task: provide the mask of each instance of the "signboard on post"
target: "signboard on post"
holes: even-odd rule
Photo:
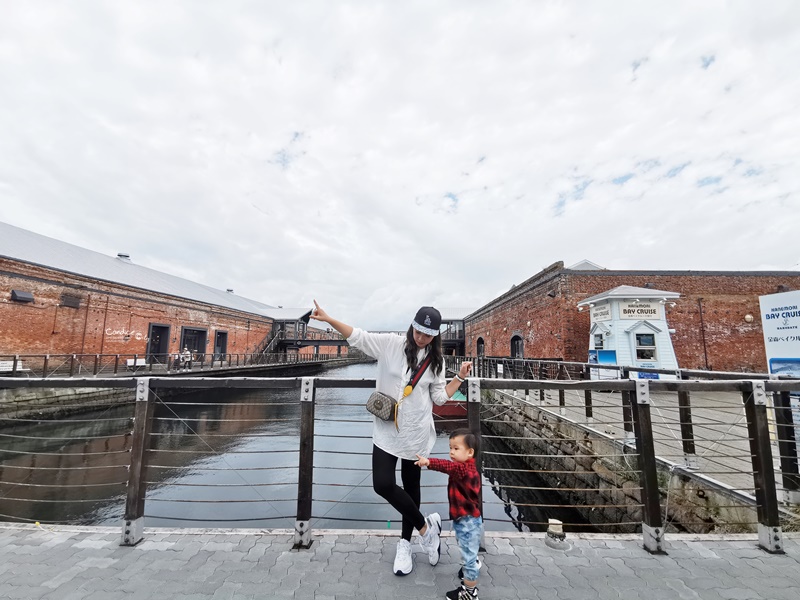
[[[759,297],[762,325],[768,368],[770,373],[800,377],[800,291],[792,291]]]
[[[783,293],[773,294],[759,297],[760,308],[766,355],[769,373],[777,375],[800,377],[800,291],[791,291]],[[793,392],[790,402],[795,426],[795,439],[800,441],[800,397]]]

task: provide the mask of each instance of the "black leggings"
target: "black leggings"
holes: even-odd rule
[[[418,530],[425,526],[425,519],[419,509],[421,500],[420,482],[421,476],[421,468],[415,465],[413,460],[401,459],[401,470],[402,488],[397,485],[395,471],[398,458],[373,445],[372,462],[373,486],[374,491],[389,502],[402,516],[402,538],[410,542],[414,528]]]

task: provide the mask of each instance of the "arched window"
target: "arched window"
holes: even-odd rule
[[[476,344],[476,351],[478,356],[484,356],[485,354],[485,347],[483,338],[478,337]]]
[[[511,340],[511,358],[524,358],[524,343],[523,338],[517,335],[514,335]]]

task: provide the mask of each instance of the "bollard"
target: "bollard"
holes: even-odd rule
[[[545,538],[545,544],[549,547],[558,550],[568,550],[572,547],[566,540],[566,535],[563,530],[562,521],[551,518],[548,521],[548,527]]]

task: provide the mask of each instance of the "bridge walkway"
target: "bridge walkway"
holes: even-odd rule
[[[286,530],[151,530],[137,547],[119,547],[119,528],[17,525],[0,524],[0,597],[57,600],[133,600],[156,599],[187,600],[281,598],[317,600],[396,598],[440,598],[455,585],[460,556],[452,534],[445,532],[440,563],[434,568],[427,564],[426,556],[416,549],[414,570],[408,577],[396,577],[391,571],[397,533],[374,531],[317,531],[310,550],[292,550],[293,532]],[[670,536],[666,555],[651,555],[641,548],[641,536],[570,534],[568,550],[555,550],[544,544],[544,534],[508,532],[487,533],[479,588],[481,599],[572,600],[697,599],[794,600],[800,596],[800,536],[788,533],[785,555],[771,555],[756,547],[756,537],[751,535],[705,536]]]

